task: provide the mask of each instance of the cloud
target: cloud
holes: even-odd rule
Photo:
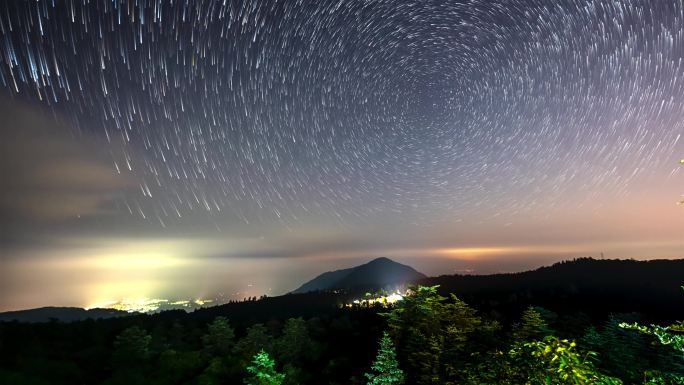
[[[130,185],[130,181],[116,172],[101,151],[106,146],[91,135],[84,134],[72,135],[68,128],[41,112],[15,101],[3,100],[0,104],[0,115],[5,119],[0,130],[0,178],[4,187],[0,190],[0,222],[3,228],[16,227],[27,222],[34,225],[64,221],[79,216],[89,216],[106,212],[113,199]]]

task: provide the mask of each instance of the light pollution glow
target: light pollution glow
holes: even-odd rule
[[[109,242],[106,250],[96,250],[80,247],[64,251],[62,256],[48,250],[44,256],[3,262],[3,269],[10,285],[26,282],[30,284],[23,294],[12,298],[6,295],[1,303],[8,309],[42,306],[59,302],[65,305],[89,307],[109,307],[129,311],[156,311],[162,301],[154,298],[220,298],[224,301],[266,294],[273,295],[285,293],[323,270],[342,268],[362,262],[375,255],[389,256],[398,261],[408,263],[427,274],[436,275],[466,270],[475,273],[507,272],[534,267],[571,257],[586,255],[599,256],[602,251],[609,257],[638,257],[639,250],[657,250],[663,253],[681,251],[682,242],[633,242],[609,244],[597,243],[562,245],[530,245],[429,248],[383,249],[371,247],[344,255],[337,249],[315,255],[288,258],[192,257],[200,252],[211,254],[222,248],[223,243],[214,241],[131,241]],[[184,301],[177,301],[176,305],[184,306]],[[53,277],[40,280],[31,277]]]
[[[126,298],[118,301],[108,301],[96,302],[89,306],[85,307],[85,309],[103,308],[112,309],[129,312],[135,312],[148,313],[171,309],[183,309],[190,310],[207,305],[211,305],[215,301],[207,299],[183,300],[154,299],[148,298],[142,298],[132,299]]]

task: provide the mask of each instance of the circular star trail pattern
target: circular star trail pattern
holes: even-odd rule
[[[100,136],[111,154],[113,170],[135,177],[138,187],[117,198],[119,210],[167,225],[196,214],[238,222],[292,224],[316,216],[343,223],[365,218],[395,217],[411,223],[460,218],[476,211],[488,215],[511,215],[546,207],[589,201],[598,193],[627,194],[634,180],[672,164],[684,126],[684,67],[684,8],[679,0],[553,1],[488,0],[452,1],[281,1],[17,1],[3,2],[0,14],[0,83],[6,95],[42,105],[83,134]]]

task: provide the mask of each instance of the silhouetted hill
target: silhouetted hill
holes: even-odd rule
[[[128,316],[132,314],[127,312],[113,309],[106,309],[98,308],[85,310],[87,309],[72,307],[42,307],[40,308],[30,309],[17,311],[13,311],[0,313],[0,322],[4,321],[35,322],[47,322],[53,319],[64,322],[69,322],[90,319],[101,319]]]
[[[427,278],[418,282],[423,285],[440,285],[439,289],[443,294],[452,293],[479,309],[514,314],[521,308],[530,304],[546,307],[561,312],[581,311],[586,313],[603,314],[607,311],[612,313],[636,311],[656,315],[667,313],[675,317],[684,316],[684,291],[681,287],[684,283],[684,260],[653,260],[647,261],[625,260],[598,260],[590,258],[579,258],[530,271],[507,274],[481,275],[448,275]]]
[[[343,289],[368,288],[382,288],[388,285],[410,282],[426,278],[424,274],[420,273],[411,267],[393,261],[387,258],[381,257],[373,260],[365,264],[351,268],[324,273],[296,289],[291,293],[304,293],[312,291]]]

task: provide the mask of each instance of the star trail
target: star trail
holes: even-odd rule
[[[501,253],[567,257],[613,249],[627,257],[681,257],[683,214],[675,205],[684,188],[681,159],[684,154],[684,4],[675,0],[614,0],[294,1],[103,1],[16,1],[0,4],[0,85],[5,123],[0,130],[9,143],[2,159],[7,186],[1,204],[6,232],[1,238],[8,270],[25,271],[19,266],[52,248],[78,247],[115,249],[114,241],[202,243],[184,256],[233,261],[274,259],[291,261],[311,257],[386,255],[420,260],[420,256],[461,260],[443,250],[489,247]],[[52,151],[73,157],[69,164],[56,163],[27,127],[19,135],[20,120],[44,134],[59,136],[60,149]],[[30,177],[51,194],[32,194]],[[54,179],[44,180],[46,166]]]

